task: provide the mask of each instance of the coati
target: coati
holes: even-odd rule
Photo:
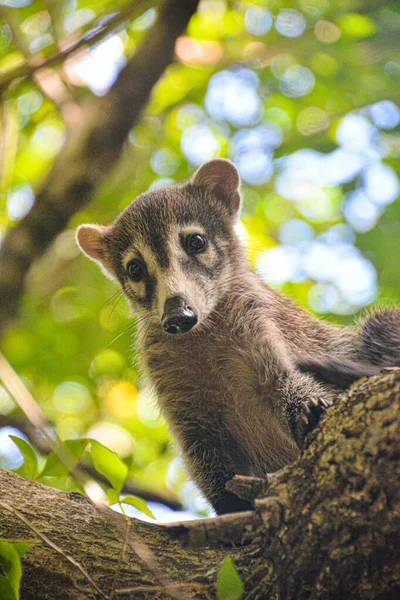
[[[342,328],[322,322],[295,305],[291,300],[270,288],[250,268],[234,228],[240,210],[239,173],[229,160],[217,159],[204,164],[187,183],[152,190],[141,195],[124,210],[111,226],[81,225],[77,232],[77,241],[84,253],[99,263],[108,276],[119,282],[133,311],[138,314],[140,348],[146,374],[154,387],[161,410],[182,451],[191,475],[218,514],[248,509],[250,505],[224,489],[226,482],[236,474],[264,477],[266,473],[276,471],[298,457],[306,432],[315,425],[322,411],[333,402],[338,392],[363,375],[374,375],[382,365],[400,365],[400,310],[391,310],[368,317],[358,329],[351,327]]]

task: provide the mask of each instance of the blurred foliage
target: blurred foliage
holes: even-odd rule
[[[61,439],[93,438],[117,453],[135,481],[148,488],[177,494],[193,511],[204,506],[186,477],[148,390],[142,387],[138,362],[130,341],[136,327],[117,288],[77,251],[73,230],[82,222],[109,223],[130,201],[148,188],[186,179],[202,162],[216,156],[227,156],[236,162],[243,179],[244,209],[240,233],[248,247],[250,263],[268,281],[317,313],[338,322],[349,323],[357,310],[374,301],[389,302],[399,300],[400,276],[398,244],[400,229],[399,175],[400,131],[400,6],[398,2],[347,0],[275,0],[245,1],[203,0],[185,35],[176,44],[177,59],[158,84],[141,123],[132,132],[118,168],[98,191],[95,201],[74,219],[32,271],[20,319],[6,334],[2,349],[53,423]],[[149,9],[92,47],[84,46],[46,77],[32,77],[14,82],[3,96],[1,127],[3,144],[0,187],[2,236],[29,211],[66,135],[63,116],[77,98],[105,94],[156,18],[156,11],[148,1]],[[0,3],[0,81],[22,67],[55,54],[130,3],[101,0],[5,0]],[[7,436],[20,432],[6,428],[0,431],[0,466],[16,468],[23,460]],[[5,390],[0,388],[0,415],[18,415],[18,409]],[[38,467],[27,449],[19,447],[32,469]]]

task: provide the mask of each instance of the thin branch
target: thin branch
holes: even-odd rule
[[[41,431],[48,425],[48,420],[46,416],[43,412],[34,398],[0,350],[0,379],[8,391],[12,396],[20,408],[32,425]]]
[[[65,61],[65,59],[81,49],[95,44],[102,40],[109,35],[120,25],[133,18],[140,10],[144,10],[153,4],[148,0],[136,0],[110,16],[99,18],[97,15],[95,21],[101,20],[101,24],[96,26],[91,22],[91,27],[77,40],[75,35],[70,40],[66,39],[59,43],[63,46],[63,50],[43,59],[42,53],[33,54],[26,64],[11,71],[7,76],[0,80],[0,90],[6,88],[14,81],[31,77],[37,70],[57,65]]]
[[[160,592],[165,591],[165,587],[161,586],[143,585],[139,586],[117,589],[115,591],[116,595],[123,595],[144,592]],[[175,584],[176,589],[194,588],[195,587],[199,589],[208,589],[209,585],[208,584],[193,582],[186,582],[188,583]]]

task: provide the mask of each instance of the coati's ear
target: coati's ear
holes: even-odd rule
[[[203,187],[216,194],[219,199],[226,205],[231,215],[235,215],[239,211],[240,205],[240,192],[239,194],[240,179],[239,172],[233,163],[225,159],[214,159],[201,166],[194,175],[191,183],[196,186]]]
[[[105,226],[90,224],[85,224],[78,227],[76,234],[76,238],[78,245],[84,254],[94,261],[98,262],[108,276],[114,279],[115,277],[112,272],[110,262],[109,262],[104,239],[106,234],[111,230],[111,226]]]

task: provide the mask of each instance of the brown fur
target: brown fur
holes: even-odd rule
[[[329,364],[329,357],[351,369],[354,363],[364,358],[370,364],[380,364],[379,360],[371,360],[363,346],[368,326],[363,325],[361,338],[353,328],[341,328],[321,322],[295,305],[292,301],[266,286],[248,266],[243,250],[233,229],[239,204],[237,170],[227,161],[216,160],[204,165],[189,184],[155,190],[143,195],[130,205],[109,228],[82,226],[78,232],[78,240],[83,250],[120,283],[134,311],[139,314],[139,343],[145,371],[156,392],[159,405],[182,451],[191,474],[200,488],[219,514],[250,507],[225,490],[225,484],[235,474],[263,476],[284,466],[297,457],[309,424],[304,422],[304,410],[310,400],[317,404],[322,396],[330,404],[337,395],[339,385],[316,380],[311,367],[300,372],[298,364]],[[200,317],[197,326],[183,335],[170,335],[162,330],[160,322],[167,297],[183,296]],[[189,231],[209,236],[207,250],[196,256],[186,256],[181,240]],[[144,260],[147,267],[147,277],[141,282],[132,282],[127,275],[127,265],[132,258]]]

